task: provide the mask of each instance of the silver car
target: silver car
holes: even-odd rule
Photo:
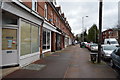
[[[111,59],[111,53],[118,47],[111,45],[102,45],[102,50],[101,51],[103,60],[104,59]]]
[[[98,44],[90,44],[90,50],[93,51],[98,51]]]

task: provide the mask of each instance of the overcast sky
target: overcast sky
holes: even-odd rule
[[[64,12],[65,16],[66,16],[69,23],[72,29],[72,32],[76,34],[78,34],[82,32],[82,17],[86,16],[90,16],[89,17],[85,17],[84,20],[84,29],[88,29],[87,30],[94,24],[96,24],[98,27],[98,16],[99,18],[98,13],[99,5],[98,1],[100,0],[57,0],[57,5],[61,5],[62,12]],[[102,31],[107,30],[105,29],[111,28],[117,25],[118,23],[118,1],[120,1],[120,0],[104,0],[103,7],[103,27]]]

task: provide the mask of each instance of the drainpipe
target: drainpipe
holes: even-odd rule
[[[43,58],[44,57],[42,51],[43,47],[42,49],[43,39],[43,37],[42,39],[43,35],[43,28],[44,20],[43,20],[40,26],[40,58]]]

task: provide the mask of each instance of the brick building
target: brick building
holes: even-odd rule
[[[12,0],[9,2],[4,2],[4,1],[0,3],[2,19],[2,27],[0,30],[2,34],[3,35],[0,35],[3,38],[0,40],[2,45],[1,46],[0,48],[2,52],[2,54],[0,54],[1,57],[2,55],[2,62],[0,65],[2,67],[6,66],[17,65],[24,66],[29,64],[39,59],[40,59],[41,55],[47,53],[45,52],[57,51],[55,50],[60,50],[72,44],[73,39],[73,35],[71,31],[71,29],[68,22],[65,17],[64,13],[61,13],[61,7],[57,7],[55,6],[56,2],[53,0],[53,2],[45,2],[41,2],[38,0],[26,0],[30,2],[26,2],[23,0]]]
[[[118,30],[110,29],[103,31],[102,34],[102,39],[104,43],[104,39],[109,38],[116,38],[118,41]]]

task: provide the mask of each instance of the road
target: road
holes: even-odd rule
[[[61,51],[56,52],[53,54],[49,56],[44,58],[44,59],[39,60],[31,64],[39,64],[46,65],[46,67],[45,67],[41,70],[30,70],[24,69],[22,68],[6,76],[5,78],[116,78],[118,77],[118,73],[114,71],[115,70],[110,67],[110,66],[103,62],[100,64],[95,63],[95,64],[90,61],[90,54],[89,56],[90,52],[86,49],[84,48],[80,48],[79,45],[74,45],[76,46],[71,46]]]

